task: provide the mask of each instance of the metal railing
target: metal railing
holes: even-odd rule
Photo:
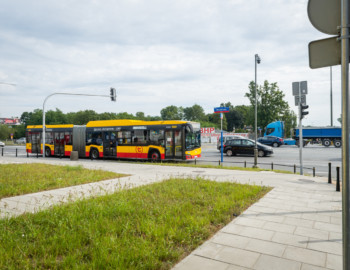
[[[191,162],[197,165],[208,165],[221,166],[222,168],[229,167],[236,167],[233,165],[237,165],[237,167],[242,167],[244,168],[253,167],[254,162],[244,161],[227,161],[221,162],[221,160],[200,160],[196,159]],[[271,162],[270,163],[264,162],[259,162],[258,164],[259,168],[264,169],[272,170],[274,171],[278,170],[289,171],[297,175],[297,171],[301,168],[298,165],[282,164]],[[4,148],[5,147],[1,147],[0,152],[1,157],[7,156],[12,157],[33,157],[37,158],[42,156],[42,154],[36,153],[27,153],[26,149],[20,148],[6,148],[6,152]],[[340,191],[340,167],[336,167],[336,191]],[[305,173],[313,176],[314,178],[316,175],[316,167],[303,167]],[[332,164],[328,162],[328,183],[332,185]],[[64,157],[61,152],[58,156],[60,158]],[[179,162],[178,160],[174,160],[174,162]]]

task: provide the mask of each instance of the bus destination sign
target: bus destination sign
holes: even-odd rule
[[[228,113],[229,111],[229,107],[218,107],[214,108],[214,113]]]

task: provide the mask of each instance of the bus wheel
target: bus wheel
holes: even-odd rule
[[[157,151],[153,151],[150,155],[152,161],[156,162],[159,161],[160,157],[159,153]]]
[[[48,147],[46,147],[45,150],[45,157],[50,157],[51,155],[51,149]]]
[[[98,159],[99,155],[99,151],[98,153],[97,149],[93,149],[90,151],[90,155],[91,159]]]
[[[334,141],[334,145],[336,148],[340,148],[342,146],[342,142],[340,140],[336,140]]]

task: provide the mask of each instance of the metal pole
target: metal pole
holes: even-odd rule
[[[349,156],[350,152],[349,151],[350,119],[349,100],[350,96],[349,91],[349,12],[349,0],[341,0],[341,10],[342,14],[341,23],[341,73],[342,95],[342,175],[342,190],[343,188],[342,197],[342,216],[343,252],[343,270],[350,270],[350,220],[349,209],[350,201],[349,178],[350,174],[349,167],[350,158]]]
[[[257,64],[258,54],[255,54],[255,137],[254,154],[254,163],[253,168],[258,168],[257,161],[258,156],[257,139]]]
[[[301,101],[301,93],[300,82],[299,85],[299,150],[300,168],[300,175],[303,175],[303,161],[302,157],[303,141],[302,126],[302,122]]]
[[[221,123],[221,164],[223,161],[223,126],[222,128],[223,122],[223,113],[220,113]]]
[[[333,97],[332,92],[332,65],[330,68],[330,118],[331,126],[333,126],[333,100],[332,95]]]
[[[336,172],[337,176],[336,183],[336,191],[339,192],[340,192],[340,167],[336,167]]]
[[[45,121],[45,104],[49,97],[50,97],[54,95],[67,95],[84,96],[90,96],[107,97],[112,97],[109,95],[100,95],[86,94],[82,94],[64,93],[53,93],[46,97],[43,103],[43,121],[42,126],[43,130],[42,134],[43,144],[43,158],[45,158],[45,134],[46,130]]]

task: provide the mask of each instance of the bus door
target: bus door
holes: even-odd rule
[[[176,158],[176,159],[180,158],[181,160],[183,156],[182,137],[182,131],[180,130],[166,130],[165,133],[165,158],[172,159]]]
[[[116,143],[117,139],[116,134],[115,132],[104,132],[103,135],[103,145],[104,157],[116,157]]]
[[[32,132],[30,136],[31,136],[32,149],[32,153],[39,153],[40,155],[41,151],[41,133],[38,133],[34,132],[36,133]]]
[[[55,155],[64,156],[65,154],[64,146],[65,144],[64,136],[64,132],[54,132],[54,153]]]
[[[174,135],[175,149],[175,158],[179,158],[182,159],[183,155],[183,150],[182,143],[183,145],[182,135],[182,131],[180,130],[174,130]]]

